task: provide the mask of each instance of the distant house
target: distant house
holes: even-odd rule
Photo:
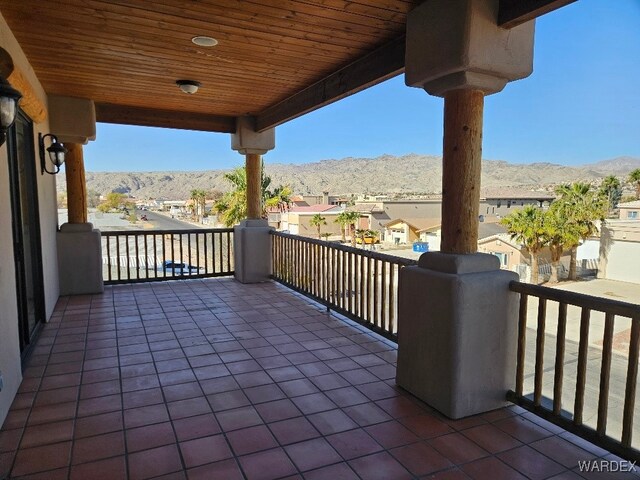
[[[401,245],[411,244],[416,241],[421,241],[421,235],[440,229],[441,220],[438,216],[437,218],[401,218],[390,221],[384,225],[384,231],[383,242],[390,244]]]
[[[619,212],[619,220],[640,220],[640,200],[639,200],[618,204]]]
[[[328,233],[333,236],[341,235],[340,226],[334,221],[340,213],[344,211],[341,207],[334,205],[318,204],[307,206],[297,206],[291,207],[288,211],[281,214],[280,228],[293,234],[310,237],[317,237],[317,227],[311,225],[310,222],[314,215],[319,214],[326,218],[327,225],[321,226],[321,233]]]
[[[627,282],[640,283],[640,223],[635,217],[631,221],[615,220],[608,220],[601,228],[598,277]],[[640,202],[628,202],[632,203],[640,203]]]

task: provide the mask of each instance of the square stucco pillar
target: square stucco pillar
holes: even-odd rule
[[[500,270],[498,257],[486,254],[455,255],[434,252],[425,254],[420,258],[419,265],[402,269],[399,282],[399,304],[397,384],[450,418],[456,419],[492,410],[504,406],[506,393],[512,386],[515,376],[518,317],[518,296],[509,290],[509,282],[518,279],[516,273]]]
[[[102,266],[102,251],[100,230],[94,229],[91,223],[70,224],[64,223],[57,234],[58,262],[59,268],[60,295],[72,295],[102,293],[104,289]]]
[[[267,220],[256,219],[243,220],[239,225],[234,228],[234,247],[235,279],[242,283],[256,283],[269,281],[271,273],[271,238],[270,231],[273,229],[268,224]]]

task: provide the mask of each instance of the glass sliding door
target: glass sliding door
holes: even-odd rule
[[[41,174],[36,168],[34,146],[33,125],[29,118],[20,112],[8,133],[7,138],[11,192],[11,205],[13,229],[13,240],[16,276],[16,284],[21,353],[26,353],[44,319],[44,296],[40,231],[36,175]]]

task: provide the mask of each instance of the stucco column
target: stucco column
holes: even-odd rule
[[[245,157],[245,162],[247,189],[246,193],[247,211],[247,219],[258,219],[262,218],[261,172],[261,154],[249,153]]]
[[[261,156],[275,148],[275,130],[271,129],[264,132],[256,132],[255,127],[255,118],[246,116],[237,118],[236,123],[236,133],[231,136],[231,144],[232,148],[245,156],[245,169],[247,185],[246,197],[247,207],[247,218],[234,228],[234,261],[235,279],[243,283],[256,283],[270,280],[271,270],[271,243],[270,228],[266,219],[262,219],[262,194],[261,190],[262,174],[262,167]]]
[[[459,418],[498,408],[506,403],[506,393],[515,379],[515,358],[517,335],[517,296],[509,290],[509,282],[518,278],[514,273],[501,270],[498,257],[477,253],[484,96],[501,91],[509,81],[528,76],[532,72],[533,22],[507,30],[497,26],[498,0],[428,0],[416,8],[408,15],[405,79],[407,85],[422,88],[432,95],[444,97],[443,186],[441,252],[422,254],[418,266],[401,269],[399,282],[398,357],[396,381],[399,385],[451,418]]]
[[[82,145],[75,143],[66,143],[65,146],[67,153],[65,157],[65,170],[67,190],[68,223],[77,224],[87,222],[87,196],[85,174]]]
[[[50,129],[66,147],[68,151],[65,158],[65,168],[67,183],[68,221],[60,227],[57,237],[58,260],[60,291],[60,295],[70,295],[99,293],[104,290],[102,270],[102,257],[101,234],[88,220],[85,173],[82,146],[95,139],[95,111],[93,100],[71,97],[63,97],[51,95],[48,100],[50,116]]]

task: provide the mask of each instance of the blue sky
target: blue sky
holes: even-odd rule
[[[504,91],[486,98],[484,130],[483,157],[519,163],[546,162],[575,165],[626,155],[640,157],[640,0],[581,0],[537,20],[533,73],[528,79],[508,84]],[[403,75],[276,128],[276,149],[265,156],[265,163],[305,163],[324,159],[414,153],[440,155],[442,150],[442,99],[431,97],[422,90],[405,86]],[[97,140],[85,147],[85,163],[87,171],[123,171],[202,170],[228,168],[243,164],[245,158],[230,149],[230,135],[199,132],[102,124],[98,124]]]

